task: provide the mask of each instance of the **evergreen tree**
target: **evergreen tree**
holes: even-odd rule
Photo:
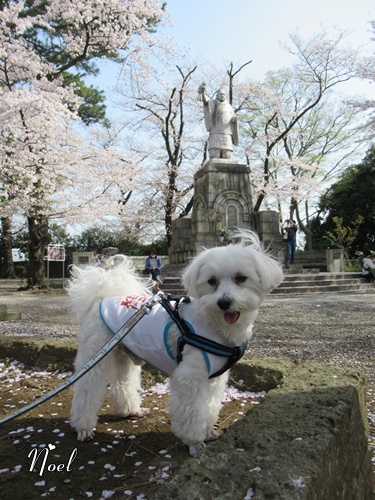
[[[366,253],[370,250],[375,248],[375,148],[373,145],[368,151],[360,164],[352,166],[345,170],[338,182],[333,184],[320,199],[319,208],[319,215],[315,218],[313,226],[314,240],[320,246],[329,246],[328,242],[325,238],[327,231],[334,232],[335,228],[335,217],[342,218],[342,225],[349,227],[360,216],[364,217],[364,222],[359,228],[357,237],[351,248],[352,255],[359,250]]]

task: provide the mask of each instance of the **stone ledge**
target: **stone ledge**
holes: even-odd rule
[[[25,369],[31,369],[53,371],[74,371],[74,361],[77,349],[77,341],[75,338],[69,339],[56,339],[16,336],[5,336],[0,334],[0,360],[9,359],[18,361],[25,365]],[[152,367],[146,366],[142,373],[142,383],[144,388],[148,388],[157,382],[163,382],[166,378]]]
[[[313,362],[307,362],[290,371],[279,386],[268,393],[262,404],[252,409],[244,419],[231,427],[220,439],[209,444],[198,458],[188,460],[168,483],[162,486],[153,498],[162,500],[176,498],[180,500],[202,499],[207,500],[244,499],[251,489],[255,499],[304,499],[308,500],[339,499],[373,500],[371,461],[368,449],[364,375],[359,373]]]
[[[76,339],[50,339],[33,337],[11,336],[0,335],[0,359],[14,359],[23,363],[27,369],[33,369],[53,371],[57,370],[64,371],[72,371],[77,348],[77,343]]]
[[[353,370],[347,370],[316,362],[307,362],[297,366],[285,358],[252,357],[238,363],[231,371],[231,382],[238,386],[256,391],[261,390],[269,391],[262,404],[253,408],[243,420],[234,425],[217,441],[209,443],[198,458],[187,460],[169,482],[160,487],[154,498],[188,500],[244,499],[250,489],[254,492],[254,499],[304,499],[308,500],[339,499],[373,500],[372,473],[368,443],[365,393],[366,387],[364,375]],[[72,370],[76,349],[76,340],[49,339],[0,336],[0,359],[16,359],[30,368]],[[149,386],[161,377],[151,369],[145,372],[144,385]]]
[[[19,321],[21,318],[21,313],[0,313],[0,321]]]
[[[16,321],[21,319],[21,313],[8,313],[7,310],[7,305],[3,304],[0,304],[0,321]]]
[[[14,359],[24,364],[26,369],[33,369],[53,371],[73,371],[77,345],[77,338],[67,339],[56,339],[19,336],[5,336],[0,334],[0,359]],[[252,356],[248,359],[244,358],[231,369],[230,384],[234,385],[239,388],[257,391],[268,391],[276,387],[282,380],[295,366],[292,362],[284,358],[265,358],[257,356]],[[148,366],[148,371],[153,374],[153,378],[160,378],[164,380],[164,376],[157,377],[158,371]],[[148,374],[145,382],[154,383]]]

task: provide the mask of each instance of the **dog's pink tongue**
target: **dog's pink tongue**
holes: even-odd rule
[[[239,314],[238,312],[225,312],[224,315],[224,320],[229,324],[233,324],[238,320]]]

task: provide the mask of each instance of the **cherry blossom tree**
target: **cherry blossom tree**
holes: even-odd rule
[[[367,118],[366,122],[363,128],[370,134],[370,139],[373,140],[375,136],[375,100],[367,98],[357,99],[359,98],[350,99],[350,104],[360,109],[362,113],[364,113]],[[375,80],[375,58],[373,53],[373,55],[362,58],[359,70],[359,74],[361,78],[371,84],[373,84]],[[370,40],[375,43],[375,19],[370,22],[373,35]]]
[[[244,95],[248,95],[245,115],[243,119],[243,129],[247,137],[247,155],[251,166],[255,195],[254,211],[259,211],[263,205],[276,204],[281,212],[281,205],[287,199],[291,217],[295,212],[300,225],[308,237],[308,245],[312,245],[308,228],[308,201],[319,194],[320,189],[341,167],[344,159],[356,150],[363,137],[353,129],[359,113],[340,104],[340,98],[335,90],[342,83],[359,76],[359,68],[362,60],[357,50],[343,46],[345,34],[340,32],[333,38],[329,38],[326,32],[322,32],[307,40],[302,40],[296,33],[290,36],[291,45],[287,49],[297,60],[291,67],[269,73],[262,84],[252,82],[246,86],[241,83],[239,90]],[[300,209],[303,204],[305,211],[303,218],[300,213]]]
[[[197,91],[200,80],[196,75],[196,65],[186,63],[181,65],[164,64],[163,68],[150,73],[147,82],[133,78],[120,81],[117,90],[122,108],[128,117],[127,136],[131,148],[145,159],[144,173],[140,187],[143,196],[139,198],[138,208],[143,218],[140,225],[148,222],[149,227],[159,221],[159,230],[162,223],[169,244],[172,236],[172,220],[177,217],[184,216],[189,212],[193,186],[193,175],[204,159],[204,143],[199,125],[201,118],[201,111],[197,99]],[[134,139],[137,134],[140,138],[138,142]]]
[[[193,73],[191,94],[185,91],[184,115],[185,121],[189,108],[196,125],[201,121],[201,110],[197,112],[193,81],[208,81],[212,93],[223,85],[227,86],[233,107],[237,111],[242,127],[241,146],[235,150],[235,159],[247,158],[250,168],[255,197],[254,211],[266,207],[277,207],[281,214],[284,209],[297,217],[300,226],[307,236],[307,247],[311,247],[310,206],[317,199],[322,188],[326,187],[366,140],[356,129],[360,121],[360,112],[343,102],[348,98],[339,95],[337,89],[349,80],[360,76],[360,70],[366,62],[357,51],[344,45],[345,33],[339,32],[331,37],[324,31],[305,41],[295,34],[290,36],[290,46],[285,48],[294,56],[295,62],[291,67],[275,72],[270,72],[263,83],[243,79],[241,72],[251,61],[235,68],[232,62],[226,72],[214,68],[204,77],[198,78],[204,72],[200,67]],[[168,143],[164,140],[168,122],[168,105],[174,88],[170,72],[163,74],[159,72],[152,73],[155,78],[152,84],[133,79],[123,91],[129,96],[129,86],[133,85],[132,92],[133,99],[128,100],[126,109],[138,109],[140,117],[132,118],[133,124],[127,127],[131,134],[142,129],[142,134],[138,148],[147,159],[148,171],[142,183],[142,192],[148,194],[140,200],[139,208],[148,220],[161,220],[165,211],[169,182],[167,163],[169,158]],[[184,134],[181,138],[186,159],[188,150],[192,148],[192,134]],[[204,154],[204,132],[196,127],[195,143]],[[200,167],[199,156],[194,160],[189,156],[190,169],[186,171],[186,187],[194,171],[191,164],[195,161],[195,168]],[[178,206],[178,194],[184,190],[171,188]],[[178,211],[174,209],[173,216],[178,216]],[[169,116],[178,117],[177,112]],[[180,208],[180,213],[187,212]]]
[[[44,286],[44,245],[49,217],[64,210],[72,216],[77,213],[82,217],[94,199],[96,204],[103,194],[108,194],[124,180],[124,170],[119,153],[107,147],[100,148],[78,133],[79,108],[82,101],[77,98],[74,83],[67,84],[66,71],[73,70],[95,73],[95,60],[105,57],[121,61],[121,54],[135,53],[137,58],[150,41],[152,27],[162,20],[163,10],[158,0],[131,0],[124,2],[119,0],[72,2],[65,0],[49,0],[45,2],[6,2],[0,12],[0,115],[1,119],[0,154],[1,167],[0,180],[1,197],[0,216],[8,218],[17,213],[27,216],[30,240],[29,265],[29,278],[33,285]]]

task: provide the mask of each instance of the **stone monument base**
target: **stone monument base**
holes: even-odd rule
[[[224,159],[210,159],[194,176],[195,185],[193,209],[191,218],[184,218],[173,220],[172,231],[172,242],[169,252],[170,264],[176,264],[187,263],[188,259],[200,252],[204,248],[210,248],[228,244],[228,240],[220,234],[222,229],[228,235],[237,229],[255,230],[266,248],[271,248],[277,255],[282,254],[282,243],[280,231],[279,214],[275,211],[266,211],[253,214],[250,178],[250,169],[246,165],[240,164]]]
[[[235,163],[229,160],[221,159],[211,159],[195,174],[194,179],[195,183],[194,202],[192,214],[191,241],[193,252],[198,253],[202,247],[211,248],[221,244],[220,228],[228,232],[235,228],[252,229],[252,201],[250,181],[250,169],[245,165]]]

